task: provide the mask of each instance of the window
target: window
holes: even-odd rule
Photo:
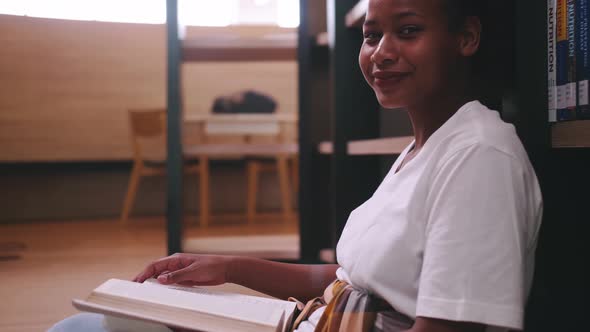
[[[21,15],[50,18],[139,23],[148,23],[163,24],[166,19],[166,0],[19,0],[0,0],[0,14]],[[179,20],[182,25],[207,26],[223,26],[243,24],[270,24],[285,27],[297,27],[299,23],[299,0],[179,0]]]

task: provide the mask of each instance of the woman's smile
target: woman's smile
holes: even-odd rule
[[[397,88],[404,82],[406,78],[410,76],[410,72],[384,71],[378,70],[372,73],[374,83],[375,87],[381,90]]]

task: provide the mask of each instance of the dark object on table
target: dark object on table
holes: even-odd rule
[[[245,91],[229,96],[224,96],[216,98],[213,105],[213,113],[227,113],[238,114],[261,113],[274,113],[277,107],[277,102],[271,97],[261,93],[253,91]]]

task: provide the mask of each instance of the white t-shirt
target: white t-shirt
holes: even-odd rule
[[[399,312],[413,318],[418,316],[457,321],[479,322],[488,325],[488,331],[503,331],[522,328],[525,304],[532,280],[536,242],[542,214],[542,199],[536,176],[525,151],[512,125],[504,123],[497,112],[488,109],[476,100],[465,105],[431,136],[418,154],[396,174],[396,170],[414,143],[405,149],[372,197],[351,213],[337,247],[337,259],[341,267],[336,276],[356,287],[383,298]],[[304,327],[310,328],[322,312],[318,310]]]

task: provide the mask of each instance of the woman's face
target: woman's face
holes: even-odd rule
[[[381,105],[386,108],[401,108],[434,100],[447,92],[447,85],[451,84],[454,65],[459,58],[459,50],[460,38],[449,31],[447,18],[443,9],[443,0],[370,0],[365,22],[363,27],[364,41],[360,52],[359,61],[364,77],[374,90]]]

